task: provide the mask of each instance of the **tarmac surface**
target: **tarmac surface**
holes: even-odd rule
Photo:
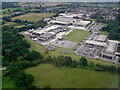
[[[71,49],[77,45],[78,43],[70,41],[55,41],[51,43],[51,44],[55,46],[67,48]]]

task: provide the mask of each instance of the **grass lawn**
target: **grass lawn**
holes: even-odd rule
[[[43,13],[30,13],[28,14],[22,15],[15,17],[12,18],[12,20],[18,19],[31,21],[34,22],[41,20],[43,17]],[[55,14],[51,13],[46,13],[46,15],[45,13],[46,17],[51,17]]]
[[[75,29],[67,35],[64,36],[66,40],[72,41],[75,42],[82,42],[80,41],[85,40],[85,38],[86,38],[91,34],[93,33],[91,32],[85,31],[83,30]]]
[[[73,68],[67,67],[66,68],[62,67],[57,67],[51,64],[40,64],[40,65],[30,68],[26,69],[25,72],[29,74],[32,74],[34,76],[35,80],[34,85],[39,88],[42,88],[44,86],[49,85],[53,88],[114,88],[119,86],[117,86],[118,84],[118,76],[117,74],[113,74],[106,72],[100,72],[88,70],[81,69],[77,68]]]
[[[18,88],[15,83],[14,80],[13,81],[10,77],[6,76],[8,77],[4,77],[2,80],[2,88]]]
[[[39,45],[36,43],[29,40],[25,38],[25,41],[26,39],[29,44],[30,42],[31,48],[30,46],[30,50],[34,50],[41,53],[44,57],[48,56],[52,56],[53,57],[62,55],[66,56],[70,56],[73,60],[78,61],[80,60],[81,56],[79,56],[75,53],[70,53],[64,54],[62,53],[62,49],[61,48],[57,49],[57,48],[53,51],[49,51],[49,52],[46,56],[45,54],[45,50],[46,52],[45,46]],[[106,61],[102,60],[98,60],[87,58],[89,64],[89,62],[93,62],[96,63],[94,64],[99,63],[103,65],[114,65],[116,64],[114,64],[111,62]],[[116,65],[116,66],[117,66],[118,65]]]

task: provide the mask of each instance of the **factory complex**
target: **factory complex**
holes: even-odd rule
[[[105,60],[109,60],[113,62],[117,60],[120,55],[120,53],[117,52],[118,47],[120,47],[120,42],[111,40],[109,40],[107,35],[102,35],[98,32],[103,28],[103,25],[101,24],[99,24],[93,21],[88,20],[90,19],[82,19],[83,15],[84,14],[68,13],[62,13],[57,16],[59,17],[55,17],[51,19],[49,18],[44,18],[44,19],[48,24],[46,27],[42,28],[32,29],[25,32],[22,32],[23,35],[25,35],[25,37],[39,44],[45,45],[47,50],[53,51],[57,45],[57,47],[62,47],[64,48],[73,50],[73,52],[77,54],[78,55],[87,57],[97,59],[95,58],[99,58]],[[81,42],[77,42],[69,41],[69,39],[66,39],[62,36],[66,36],[68,35],[72,32],[74,32],[74,29],[87,31],[88,32],[92,32],[92,34],[87,37],[82,41]],[[89,18],[90,15],[88,13],[87,18]],[[74,50],[73,49],[75,47],[76,47]],[[77,44],[77,48],[76,46]]]

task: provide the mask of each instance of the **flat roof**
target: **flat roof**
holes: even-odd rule
[[[58,25],[53,25],[44,29],[46,30],[44,31],[49,31],[53,29],[56,29],[62,26]]]
[[[34,33],[41,34],[45,32],[42,30],[36,30],[32,32]]]
[[[68,26],[68,28],[77,29],[86,30],[85,27],[77,26],[76,26],[70,25],[72,26]]]
[[[105,51],[105,52],[110,53],[114,53],[115,52],[117,43],[111,42],[109,42],[107,47]]]
[[[106,44],[107,43],[101,42],[100,42],[92,40],[86,40],[85,43],[90,44],[96,45],[99,46],[104,46],[105,48]]]
[[[69,23],[61,21],[57,21],[53,20],[49,22],[56,23],[65,24],[69,24]]]
[[[97,35],[96,39],[94,40],[99,41],[105,41],[107,39],[107,35]]]
[[[67,22],[72,23],[73,23],[74,20],[74,23],[77,19],[70,18],[66,17],[56,17],[56,21],[59,21],[69,23]]]
[[[90,21],[86,21],[80,20],[81,21],[76,21],[75,24],[83,26],[85,26],[90,23]]]
[[[43,38],[45,38],[50,37],[55,34],[51,33],[45,33],[39,36]]]

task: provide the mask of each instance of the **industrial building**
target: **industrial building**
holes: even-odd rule
[[[56,36],[58,33],[67,31],[68,29],[67,30],[65,26],[57,25],[47,25],[46,27],[42,28],[40,28],[28,30],[28,32],[25,32],[30,38],[31,39],[35,41],[42,42],[46,42],[56,38]]]
[[[83,55],[94,58],[100,58],[98,57],[111,60],[115,60],[116,58],[117,52],[116,54],[118,46],[118,42],[108,40],[108,39],[107,35],[99,35],[98,33],[94,33],[91,35],[85,40],[81,43],[81,45],[76,51],[78,55],[82,55],[85,56]]]
[[[113,59],[111,60],[115,59],[116,55],[117,47],[118,49],[118,44],[114,42],[110,42],[106,45],[108,46],[106,48],[105,46],[101,53],[101,57],[104,58]]]
[[[107,35],[96,35],[94,39],[95,41],[102,42],[106,42],[108,38],[107,39]]]
[[[56,35],[54,34],[56,33],[45,33],[41,35],[38,37],[38,40],[46,42],[47,41],[51,39],[54,39]]]
[[[63,13],[61,14],[57,17],[49,22],[49,24],[60,25],[68,26],[68,28],[72,26],[74,28],[78,28],[82,29],[82,27],[84,31],[85,29],[91,22],[92,21],[83,20],[78,17],[82,17],[82,14],[73,14],[67,13],[69,14]]]
[[[107,39],[107,35],[97,35],[97,33],[94,33],[86,40],[85,41],[86,44],[91,45],[103,47],[106,47],[108,45],[106,44],[108,37]]]

